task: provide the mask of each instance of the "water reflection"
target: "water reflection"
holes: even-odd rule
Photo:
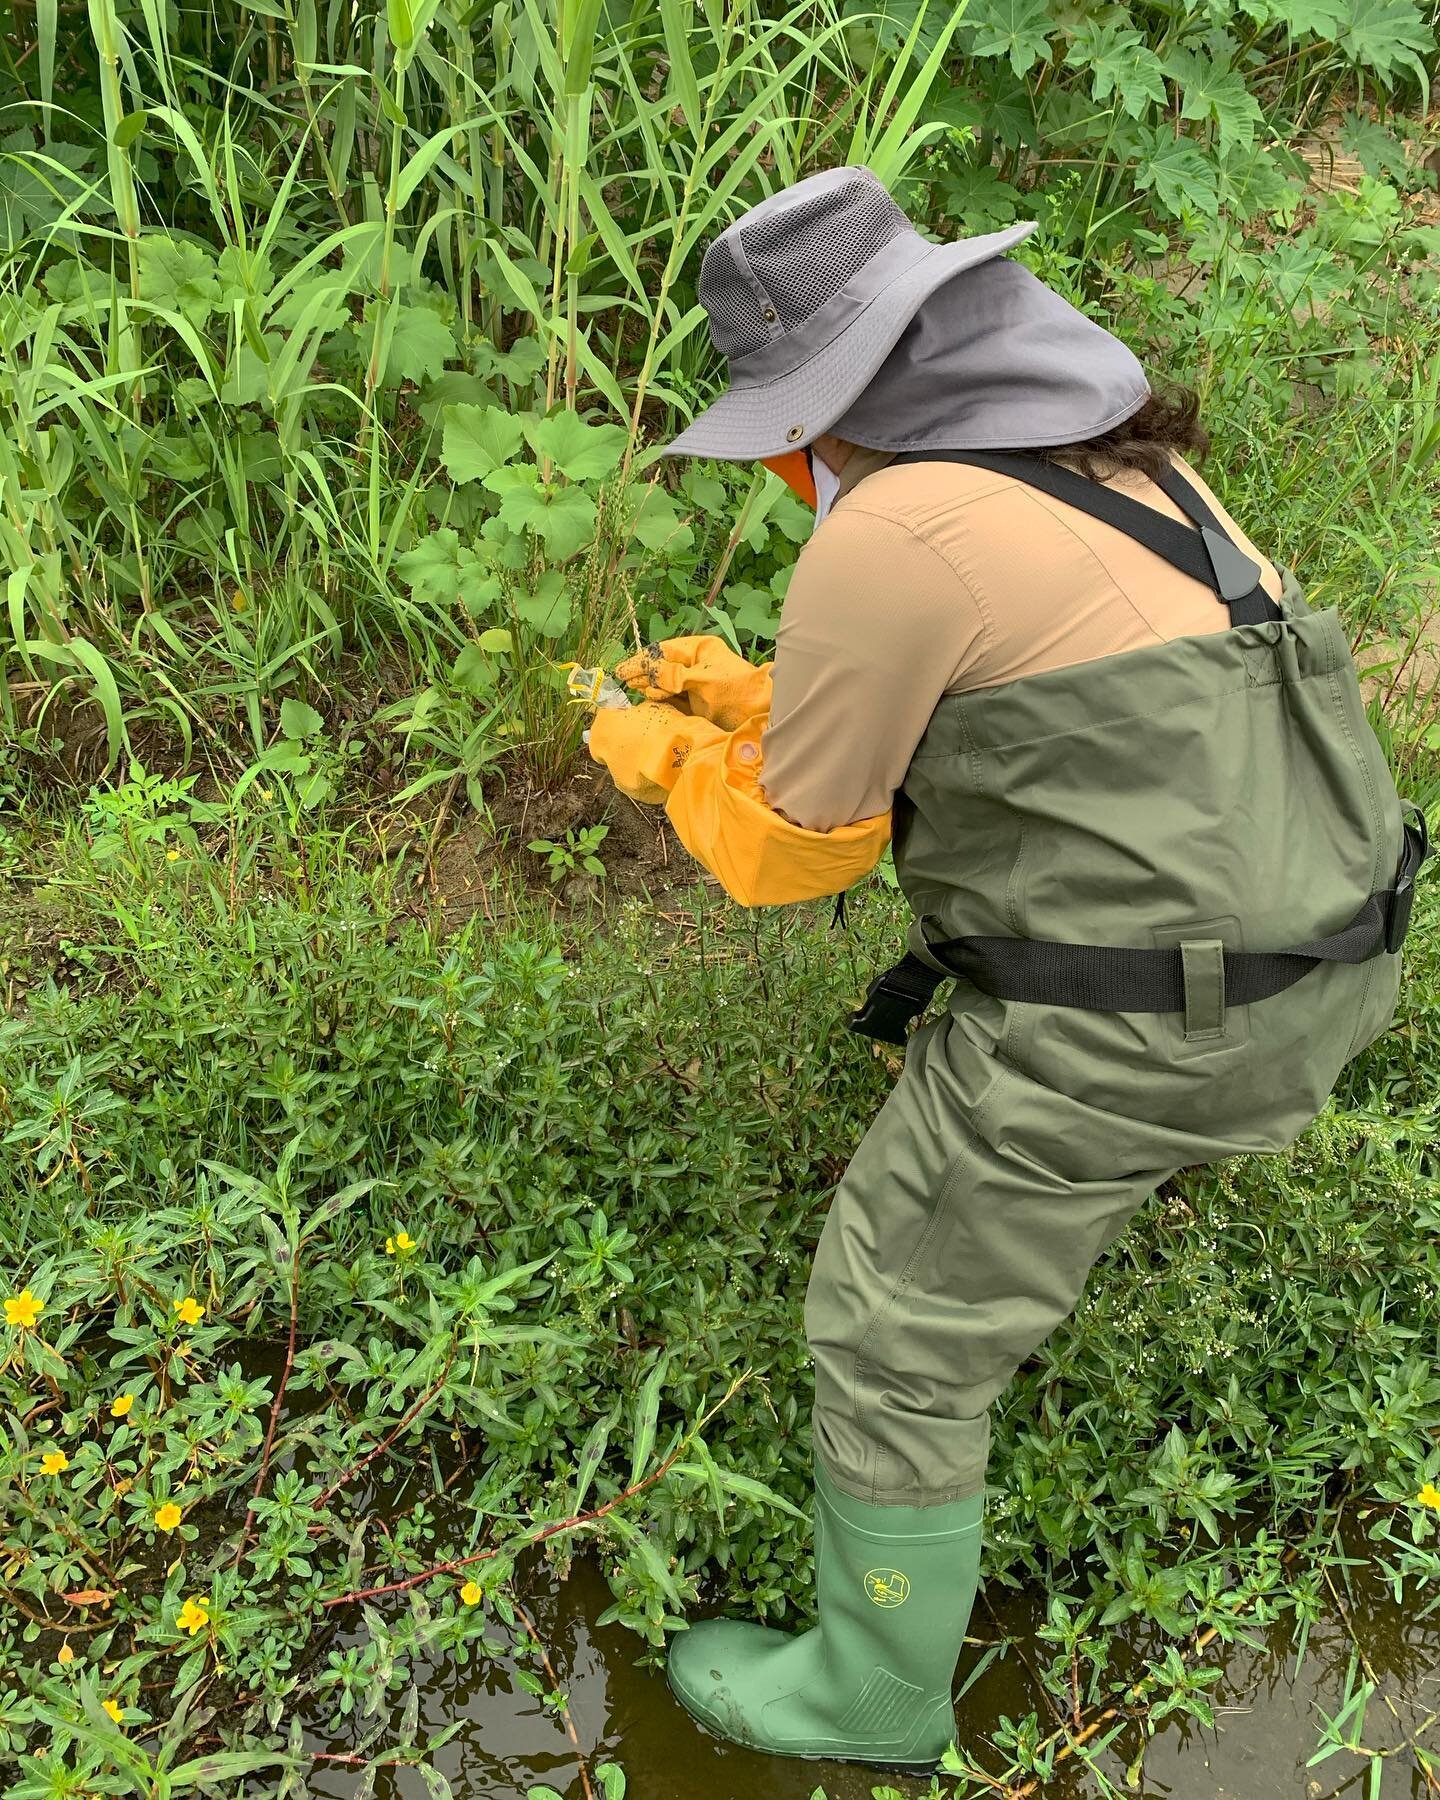
[[[822,1785],[829,1800],[869,1800],[873,1786],[888,1783],[910,1796],[926,1785],[840,1765],[767,1758],[723,1744],[697,1728],[671,1699],[660,1672],[636,1664],[643,1646],[624,1628],[592,1624],[612,1599],[596,1566],[580,1561],[564,1584],[538,1566],[523,1596],[560,1682],[569,1694],[575,1731],[592,1764],[610,1758],[622,1763],[629,1780],[628,1800],[806,1800]],[[1226,1674],[1215,1690],[1216,1730],[1168,1721],[1147,1753],[1142,1786],[1128,1788],[1125,1769],[1140,1747],[1139,1735],[1127,1729],[1102,1754],[1103,1772],[1120,1790],[1154,1800],[1323,1800],[1344,1794],[1368,1798],[1366,1764],[1345,1752],[1311,1769],[1304,1766],[1321,1741],[1317,1705],[1333,1715],[1343,1690],[1351,1643],[1336,1613],[1313,1628],[1298,1677],[1287,1624],[1233,1646],[1210,1645]],[[421,1725],[436,1731],[460,1719],[462,1728],[432,1759],[458,1800],[523,1800],[537,1782],[576,1798],[581,1792],[575,1753],[562,1721],[512,1682],[508,1664],[444,1662],[418,1671]],[[1397,1611],[1379,1584],[1367,1579],[1347,1602],[1350,1619],[1395,1714],[1378,1694],[1370,1703],[1363,1737],[1368,1748],[1386,1749],[1417,1730],[1440,1703],[1440,1618],[1412,1620]],[[959,1726],[983,1735],[1001,1715],[1051,1717],[1049,1703],[1018,1653],[995,1660],[960,1702]],[[1032,1656],[1039,1609],[1032,1597],[1001,1596],[997,1615],[977,1606],[976,1637],[1010,1636]],[[1086,1769],[1068,1762],[1039,1790],[1056,1800],[1093,1800],[1103,1789]],[[314,1795],[349,1800],[364,1780],[363,1768],[318,1763],[311,1784]],[[373,1790],[380,1800],[430,1800],[431,1791],[418,1770],[381,1770]],[[1389,1761],[1382,1790],[1386,1800],[1433,1794],[1406,1754]],[[348,1745],[317,1715],[307,1720],[311,1750],[344,1751]],[[1421,1738],[1440,1759],[1440,1732]],[[961,1681],[979,1651],[969,1650],[960,1670]]]

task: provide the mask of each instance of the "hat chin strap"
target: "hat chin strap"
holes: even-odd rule
[[[772,457],[759,459],[763,466],[775,474],[803,501],[812,508],[818,509],[818,495],[815,477],[812,469],[809,450],[802,449]]]

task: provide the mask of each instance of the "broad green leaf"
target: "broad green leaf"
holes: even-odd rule
[[[1037,147],[1040,141],[1040,131],[1029,87],[1021,80],[1007,80],[987,85],[983,98],[982,124],[1008,148]]]
[[[1175,82],[1181,94],[1181,118],[1216,124],[1221,151],[1251,146],[1257,125],[1263,124],[1263,116],[1240,71],[1219,65],[1212,59],[1184,49],[1173,50],[1163,64],[1166,76]]]
[[[523,436],[521,422],[513,415],[501,409],[456,402],[443,408],[442,462],[454,481],[462,483],[484,478],[508,462],[519,447]]]
[[[477,697],[482,697],[494,687],[500,672],[493,658],[486,654],[479,643],[469,643],[461,650],[452,667],[450,678],[452,685]]]
[[[386,383],[393,386],[403,380],[418,385],[444,374],[446,362],[454,358],[456,351],[453,331],[432,308],[422,305],[404,305],[397,308],[386,371]]]
[[[514,647],[512,633],[506,628],[490,628],[481,632],[477,641],[481,649],[490,654],[512,654]]]
[[[221,399],[227,406],[236,407],[255,404],[266,400],[269,390],[267,363],[260,358],[247,341],[239,345],[227,368],[221,388]],[[266,343],[272,355],[282,347],[284,341],[279,333],[267,334]]]
[[[551,559],[562,562],[592,538],[597,514],[594,501],[578,487],[539,483],[534,471],[527,468],[497,470],[484,484],[500,495],[499,525],[512,532],[525,532],[540,536]]]
[[[588,425],[572,412],[562,412],[549,418],[525,423],[524,435],[537,455],[549,458],[566,477],[574,481],[599,479],[613,472],[623,454],[629,436],[622,427],[612,424]]]
[[[723,482],[698,461],[687,466],[681,478],[681,489],[691,506],[702,512],[714,511],[728,504],[728,492]]]
[[[533,592],[517,592],[513,599],[514,610],[521,621],[550,639],[558,638],[568,628],[571,617],[571,603],[562,574],[557,570],[547,570],[539,579]],[[543,534],[546,528],[543,524],[540,528]]]
[[[1069,51],[1068,63],[1092,70],[1091,95],[1097,103],[1106,103],[1113,93],[1129,116],[1140,120],[1156,105],[1163,106],[1167,99],[1162,64],[1138,31],[1118,25],[1112,18],[1100,21],[1090,16],[1082,21]]]
[[[350,320],[346,289],[334,271],[325,271],[295,284],[268,315],[267,324],[286,331],[293,331],[304,321],[308,329],[329,331]],[[327,297],[323,300],[316,300],[322,294]]]
[[[1362,115],[1352,110],[1346,114],[1342,124],[1341,140],[1345,148],[1357,157],[1367,174],[1373,178],[1402,182],[1411,174],[1411,166],[1403,141],[1376,120]]]
[[[969,231],[988,231],[1002,228],[1015,222],[1032,204],[1016,188],[1002,180],[996,167],[989,162],[979,166],[965,165],[956,172],[939,175],[937,188],[951,217],[963,218]]]
[[[1272,0],[1271,11],[1273,17],[1284,24],[1293,36],[1311,35],[1324,40],[1334,40],[1349,10],[1344,0]]]
[[[1305,184],[1300,180],[1289,176],[1274,155],[1257,145],[1248,152],[1226,159],[1218,170],[1226,213],[1241,221],[1263,215],[1289,225],[1306,197]]]
[[[544,369],[546,361],[545,351],[535,337],[519,338],[506,352],[499,352],[490,347],[485,347],[483,353],[487,360],[487,371],[519,385],[529,384]]]
[[[1403,68],[1415,73],[1428,94],[1428,76],[1425,64],[1435,47],[1435,40],[1414,0],[1351,0],[1345,7],[1335,41],[1348,60],[1387,79]]]
[[[1219,210],[1216,166],[1189,137],[1176,138],[1164,128],[1144,127],[1140,133],[1134,176],[1139,191],[1152,191],[1162,211],[1177,219],[1189,211],[1199,211],[1213,218]]]
[[[478,376],[448,369],[443,375],[427,383],[423,394],[417,403],[417,409],[426,422],[433,427],[441,422],[443,407],[463,402],[483,408],[504,410],[495,390]]]
[[[303,702],[293,699],[284,699],[281,706],[281,730],[286,739],[294,741],[303,740],[314,735],[324,727],[324,717],[314,708]]]
[[[779,621],[779,609],[770,591],[746,583],[732,583],[725,588],[724,599],[725,611],[738,632],[766,639],[773,637]]]
[[[1052,26],[1047,0],[976,0],[964,13],[964,29],[970,40],[971,54],[988,58],[1006,56],[1017,79],[1024,76],[1036,63],[1049,61],[1049,36]]]
[[[206,249],[186,239],[176,239],[157,234],[141,238],[138,248],[141,297],[157,305],[179,313],[194,325],[204,325],[220,301],[220,288],[214,256]]]
[[[488,559],[471,545],[462,544],[456,529],[441,526],[396,559],[396,569],[420,603],[451,605],[459,601],[473,617],[493,606],[501,594],[500,583],[491,570]]]
[[[694,531],[682,522],[674,499],[657,481],[640,490],[637,503],[633,507],[629,527],[631,536],[647,549],[656,552],[664,550],[673,556],[684,554],[694,542]],[[808,524],[813,526],[813,515],[807,511]]]

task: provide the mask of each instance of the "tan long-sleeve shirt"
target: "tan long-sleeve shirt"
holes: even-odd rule
[[[940,698],[1226,626],[1229,615],[1210,591],[1113,527],[1006,476],[961,463],[909,464],[889,470],[890,454],[857,448],[841,471],[839,499],[797,560],[776,638],[771,722],[762,739],[763,785],[770,804],[800,826],[822,832],[887,810]],[[1236,543],[1260,564],[1264,589],[1278,598],[1281,579],[1186,463],[1176,465],[1212,505]],[[1149,478],[1128,471],[1108,483],[1177,520],[1185,516]]]

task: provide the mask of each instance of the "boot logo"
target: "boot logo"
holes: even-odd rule
[[[866,1595],[874,1604],[884,1607],[896,1607],[903,1604],[910,1595],[910,1581],[903,1572],[890,1568],[881,1568],[868,1571],[863,1578]]]

